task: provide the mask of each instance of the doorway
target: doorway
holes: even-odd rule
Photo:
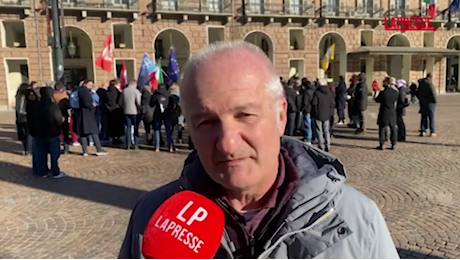
[[[86,79],[87,79],[87,72],[86,68],[65,68],[64,71],[64,85],[65,85],[67,89],[71,89],[79,85],[80,82]]]
[[[15,96],[18,88],[20,84],[29,82],[28,61],[27,59],[5,59],[6,71],[6,80],[7,88],[8,106],[7,104],[8,109],[13,109],[15,106]]]

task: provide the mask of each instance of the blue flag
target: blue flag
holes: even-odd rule
[[[453,0],[449,6],[448,9],[451,12],[456,12],[460,10],[460,0]]]
[[[155,71],[158,69],[154,63],[151,60],[148,55],[145,52],[142,61],[141,66],[138,77],[137,83],[138,87],[142,88],[143,87],[149,84],[149,83],[154,75]]]
[[[179,67],[174,50],[171,46],[169,54],[168,71],[168,76],[170,80],[174,82],[178,82],[179,78]]]

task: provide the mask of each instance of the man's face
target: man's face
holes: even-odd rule
[[[92,88],[93,90],[94,84],[93,86],[93,81],[92,83],[91,81],[87,83],[86,86],[87,88],[91,90]]]
[[[183,93],[187,122],[190,122],[190,132],[203,166],[212,179],[227,189],[235,191],[245,191],[255,187],[264,180],[264,177],[278,170],[278,159],[280,147],[280,138],[283,134],[286,121],[286,114],[287,104],[284,98],[277,102],[266,90],[268,75],[261,64],[260,58],[247,51],[235,51],[214,56],[194,72],[194,76],[183,80],[189,84],[184,87]],[[241,62],[241,57],[246,57],[252,62]],[[281,106],[279,110],[275,110],[276,102]]]

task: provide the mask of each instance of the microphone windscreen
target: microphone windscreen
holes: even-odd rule
[[[224,214],[221,208],[213,202],[202,195],[189,191],[183,191],[174,195],[164,202],[153,214],[148,223],[143,236],[142,247],[142,253],[145,258],[150,259],[212,259],[218,250],[224,230],[225,220]]]

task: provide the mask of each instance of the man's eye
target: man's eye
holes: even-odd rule
[[[249,119],[255,116],[255,114],[247,113],[241,113],[237,115],[236,118],[241,119]]]

